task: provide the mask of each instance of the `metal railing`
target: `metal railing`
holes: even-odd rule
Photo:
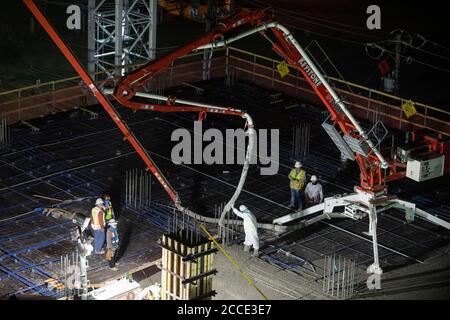
[[[400,102],[412,100],[416,107],[421,107],[429,111],[435,111],[446,115],[450,115],[450,111],[447,111],[441,108],[434,107],[423,103],[418,102],[410,98],[407,99],[400,97],[378,90],[374,89],[358,84],[338,78],[330,76],[325,77],[353,89],[352,91],[358,92],[362,91],[366,93],[364,95],[369,97],[375,95],[395,100],[395,101]],[[252,61],[256,65],[262,63],[257,63],[258,59],[261,62],[268,62],[271,66],[275,66],[281,61],[275,59],[264,56],[234,47],[229,47],[230,53],[233,57],[233,53],[239,53],[249,57],[248,61]],[[293,65],[288,64],[289,67],[294,68]],[[276,67],[273,67],[274,71],[276,72]]]
[[[450,111],[427,105],[416,101],[412,101],[417,111],[415,115],[410,118],[406,118],[401,106],[406,101],[413,100],[396,96],[338,78],[325,76],[336,84],[340,84],[341,89],[337,89],[338,93],[357,117],[369,120],[375,118],[396,129],[406,131],[421,128],[426,128],[445,135],[450,135]],[[320,101],[305,79],[293,66],[288,64],[292,71],[281,79],[275,66],[281,61],[236,48],[229,48],[230,53],[228,69],[233,69],[237,74],[237,78],[248,81],[264,87],[268,87],[303,99],[307,102],[314,103],[321,105]],[[341,88],[351,88],[346,90]]]
[[[358,117],[370,120],[376,118],[399,130],[408,130],[420,128],[427,128],[443,134],[450,135],[450,111],[445,110],[422,103],[413,100],[417,112],[413,117],[407,119],[400,105],[410,100],[354,83],[333,77],[327,77],[332,81],[349,90],[337,89],[338,92],[354,113]],[[85,106],[96,103],[91,96],[88,90],[82,86],[78,75],[69,78],[33,85],[0,93],[0,116],[12,123],[44,115]],[[212,78],[232,76],[240,80],[249,81],[262,86],[285,92],[314,103],[321,104],[316,95],[299,72],[290,65],[291,72],[283,78],[279,76],[276,66],[281,61],[233,47],[215,49],[211,65]],[[204,80],[204,68],[208,68],[208,64],[203,63],[203,52],[194,52],[178,59],[149,82],[147,90],[160,92],[164,89],[185,83]],[[97,78],[105,77],[107,71],[96,72]],[[143,64],[127,65],[127,69],[133,69]],[[108,72],[113,71],[120,68],[110,68]]]

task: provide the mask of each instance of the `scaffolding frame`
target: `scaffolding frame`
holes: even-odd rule
[[[95,72],[104,71],[107,78],[111,78],[115,76],[123,76],[127,70],[124,68],[119,68],[113,72],[109,70],[112,67],[118,67],[155,59],[156,45],[157,15],[157,0],[89,0],[88,5],[88,71],[94,78]]]

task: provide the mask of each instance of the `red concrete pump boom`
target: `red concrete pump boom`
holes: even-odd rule
[[[106,98],[100,89],[70,50],[55,30],[49,23],[32,0],[23,0],[24,3],[49,35],[53,41],[76,71],[95,97],[100,103],[121,131],[125,137],[133,147],[167,192],[174,202],[177,200],[177,195],[164,176],[154,163],[149,155],[127,126],[122,120],[119,114]]]
[[[212,31],[184,46],[156,60],[150,62],[145,65],[121,78],[118,83],[114,92],[114,96],[123,106],[132,108],[137,110],[142,108],[144,104],[131,101],[135,94],[138,87],[143,85],[156,74],[164,69],[177,59],[195,50],[201,46],[215,41],[219,38],[223,38],[225,34],[243,26],[254,25],[258,25],[265,14],[261,11],[252,11],[242,10],[234,16],[222,24],[216,29]],[[164,111],[165,107],[158,111]]]
[[[181,105],[173,106],[171,104],[177,101],[175,98],[167,100],[165,105],[141,103],[134,102],[130,100],[136,93],[136,89],[159,71],[166,67],[174,60],[190,52],[199,46],[210,42],[216,39],[218,32],[211,32],[200,39],[160,59],[150,62],[139,69],[120,79],[116,87],[114,96],[119,103],[126,107],[136,110],[147,110],[163,112],[198,112],[200,121],[206,113],[210,113],[244,117],[247,121],[249,128],[253,128],[253,123],[249,115],[243,111],[235,109],[212,106]],[[154,162],[148,153],[123,121],[118,113],[105,96],[84,68],[37,7],[32,0],[23,0],[24,3],[42,26],[69,62],[80,76],[83,81],[103,107],[145,163],[147,167],[155,176],[175,204],[181,209],[180,200],[176,192]],[[222,32],[229,31],[244,24],[254,24],[260,18],[261,12],[248,15],[239,15],[231,22],[219,29]]]
[[[104,89],[122,105],[133,110],[147,110],[163,112],[198,112],[200,121],[207,112],[218,114],[243,117],[247,120],[249,141],[241,178],[233,195],[225,206],[219,219],[197,214],[182,206],[177,194],[143,147],[121,118],[119,114],[50,24],[31,0],[22,0],[43,27],[120,130],[158,180],[180,211],[199,221],[223,225],[226,213],[232,208],[243,187],[248,169],[256,134],[251,117],[241,110],[220,107],[138,92],[139,87],[178,58],[196,50],[211,49],[223,46],[256,33],[262,33],[272,44],[273,50],[300,72],[329,111],[332,124],[326,130],[341,150],[350,158],[357,161],[360,171],[361,184],[353,194],[326,198],[324,202],[300,211],[275,219],[272,224],[258,222],[257,227],[280,232],[296,229],[332,216],[360,219],[365,216],[369,216],[369,233],[372,238],[374,261],[367,269],[368,273],[383,274],[379,264],[377,234],[377,213],[393,207],[405,211],[408,222],[412,221],[416,215],[426,220],[449,229],[449,223],[416,207],[416,205],[387,195],[386,182],[405,177],[407,165],[395,159],[387,161],[376,145],[370,140],[369,136],[350,112],[347,107],[317,68],[289,31],[283,26],[266,15],[264,11],[240,10],[238,14],[222,23],[218,28],[185,46],[163,57],[151,62],[119,79],[114,90]],[[437,140],[432,136],[414,133],[413,141],[425,141],[425,147],[440,154],[439,162],[450,153],[450,141]],[[324,213],[297,225],[280,225],[315,214],[320,211]],[[165,102],[165,104],[135,101],[134,96],[141,96]],[[244,26],[252,26],[252,29],[230,36],[230,32]],[[409,150],[404,149],[399,156],[407,159],[409,165]],[[343,214],[333,212],[339,207],[345,207]],[[269,30],[273,32],[271,40],[265,32]],[[358,149],[363,143],[365,150]],[[342,132],[336,131],[335,124]],[[429,161],[424,165],[428,169]],[[239,223],[243,221],[233,221]]]
[[[137,101],[132,98],[139,94],[137,90],[158,73],[169,66],[176,59],[196,50],[211,49],[225,46],[232,42],[257,33],[264,34],[269,39],[264,32],[271,30],[276,41],[270,41],[273,49],[291,65],[300,71],[330,113],[330,120],[338,126],[342,133],[368,146],[368,155],[364,156],[354,151],[354,157],[360,169],[361,188],[367,191],[377,191],[384,190],[386,182],[405,177],[404,166],[393,160],[387,161],[376,145],[369,139],[368,135],[353,116],[340,98],[292,35],[284,26],[274,21],[263,11],[253,11],[241,9],[237,14],[221,23],[219,27],[196,40],[156,60],[149,62],[143,66],[119,79],[113,91],[109,91],[122,106],[135,110],[146,110],[162,112],[198,112],[200,121],[206,113],[211,113],[249,118],[247,114],[241,110],[196,104],[181,104],[174,98],[165,99],[165,104],[157,104]],[[106,98],[99,88],[50,24],[31,0],[22,0],[43,27],[101,104],[145,163],[148,168],[155,176],[177,206],[180,202],[176,192],[152,160],[149,155],[123,121],[118,113]],[[230,36],[232,32],[246,26],[252,29]],[[253,128],[253,123],[248,123]]]
[[[263,33],[267,30],[272,30],[278,41],[272,43],[273,50],[279,54],[288,62],[301,72],[331,114],[331,120],[338,124],[343,133],[353,136],[355,139],[362,140],[368,144],[372,151],[367,158],[359,154],[354,154],[361,172],[361,185],[364,189],[375,190],[384,189],[386,180],[393,179],[394,175],[386,177],[383,171],[390,166],[381,153],[368,137],[365,132],[315,66],[287,29],[278,23],[273,21],[264,11],[253,11],[241,9],[236,15],[225,21],[216,29],[183,47],[169,54],[149,63],[120,79],[114,91],[114,95],[118,102],[124,106],[136,110],[149,110],[167,112],[177,112],[184,111],[178,106],[148,104],[131,100],[136,95],[137,87],[142,85],[157,73],[167,67],[176,59],[193,51],[202,49],[220,47],[258,32]],[[253,29],[228,38],[226,37],[231,31],[250,25]],[[193,106],[186,111],[191,112],[200,111]],[[405,174],[398,174],[397,179]],[[393,169],[390,173],[397,173]]]

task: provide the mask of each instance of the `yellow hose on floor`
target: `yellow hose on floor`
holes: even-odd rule
[[[234,260],[220,245],[217,241],[208,231],[202,224],[200,224],[200,228],[205,232],[209,239],[215,243],[215,244],[224,255],[232,264],[236,270],[240,272],[246,279],[249,283],[251,285],[258,291],[265,300],[269,300],[267,296],[256,286],[252,280],[245,272],[241,270],[239,266]]]

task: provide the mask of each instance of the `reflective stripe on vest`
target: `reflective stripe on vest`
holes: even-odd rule
[[[101,224],[100,223],[100,216],[101,214],[101,218],[104,222],[104,212],[98,207],[94,207],[91,212],[91,225],[94,230],[98,230],[102,228]]]
[[[105,209],[106,209],[105,212],[106,210],[105,216],[105,220],[108,221],[114,218],[113,213],[112,203],[110,202],[109,202]]]
[[[300,190],[304,188],[305,187],[306,179],[306,174],[304,170],[300,169],[298,173],[297,174],[296,169],[292,169],[289,175],[292,179],[298,179],[296,180],[291,180],[290,183],[290,188],[293,189]]]

